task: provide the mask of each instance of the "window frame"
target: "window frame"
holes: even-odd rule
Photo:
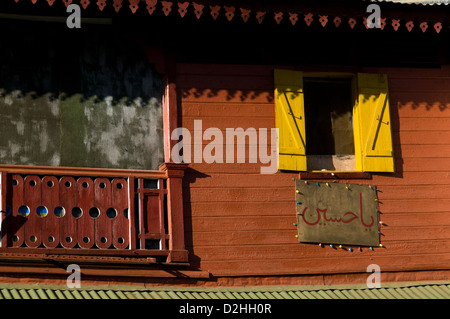
[[[357,174],[371,172],[395,172],[395,168],[389,106],[389,91],[386,74],[374,73],[330,72],[315,72],[285,69],[274,69],[274,91],[276,126],[281,131],[277,149],[279,170],[297,171],[310,174],[325,173],[353,173]],[[353,126],[355,153],[355,170],[308,170],[306,148],[305,121],[309,120],[305,116],[303,82],[304,77],[323,78],[348,78],[352,79],[351,85],[353,105]],[[296,134],[296,129],[302,140],[304,151],[299,153],[286,154],[284,146],[289,143],[286,131],[290,130],[290,134]],[[370,156],[367,151],[368,139],[375,138],[373,145],[374,149],[380,130],[381,123],[387,124],[381,135],[384,139],[384,145],[388,150],[377,157],[376,151]],[[283,116],[288,119],[288,115],[281,113],[283,112],[292,115],[297,129],[292,128],[292,124],[283,121]],[[384,102],[381,108],[381,119],[379,112],[377,119],[374,114],[380,111],[378,103],[382,98]],[[374,121],[378,122],[374,138],[372,128]],[[283,111],[283,103],[288,104],[289,112]],[[368,134],[362,124],[371,126]],[[288,99],[286,92],[292,93],[292,102]],[[291,107],[297,108],[295,116]],[[283,93],[286,102],[282,101]],[[368,113],[374,112],[373,117]],[[367,103],[374,96],[373,101]],[[365,105],[372,103],[372,107]],[[290,129],[284,127],[291,125]]]

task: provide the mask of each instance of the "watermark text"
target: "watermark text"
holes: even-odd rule
[[[366,281],[366,284],[368,288],[381,288],[381,273],[380,266],[376,264],[371,264],[367,266],[366,272],[371,273],[368,277]]]
[[[76,28],[81,28],[81,9],[79,5],[75,4],[71,4],[67,7],[66,11],[67,13],[71,13],[68,17],[66,21],[66,23],[67,27],[71,29]]]
[[[277,153],[277,148],[278,128],[270,128],[270,142],[268,142],[268,135],[269,133],[267,128],[261,128],[257,130],[254,128],[226,128],[225,133],[225,139],[221,130],[217,128],[209,128],[203,130],[202,120],[194,120],[194,130],[193,135],[187,128],[177,128],[171,132],[171,139],[180,141],[172,147],[171,154],[171,159],[176,163],[225,163],[237,163],[245,163],[247,158],[249,163],[257,163],[259,157],[259,163],[267,165],[260,167],[260,174],[272,174],[276,173],[278,168]],[[204,148],[203,145],[204,141],[209,141]]]
[[[70,288],[81,288],[81,272],[80,267],[76,264],[71,264],[67,267],[66,271],[70,273],[72,273],[68,276],[67,281],[67,287]]]

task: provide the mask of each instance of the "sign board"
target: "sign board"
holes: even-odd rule
[[[370,185],[347,184],[334,182],[319,182],[296,180],[296,199],[298,238],[300,242],[338,244],[365,246],[375,246],[380,245],[377,190],[376,186]]]

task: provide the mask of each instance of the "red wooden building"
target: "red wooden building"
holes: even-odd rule
[[[450,278],[450,10],[445,1],[402,3],[387,1],[222,1],[131,1],[7,0],[0,3],[0,122],[1,222],[0,283],[66,285],[68,264],[79,265],[82,285],[178,286],[203,289],[219,287],[366,285],[370,265],[379,265],[381,285],[408,282],[448,282]],[[346,241],[352,230],[342,240],[302,241],[302,215],[307,222],[298,184],[327,188],[345,184],[347,189],[365,184],[375,191],[374,224],[364,230],[376,232],[376,245]],[[271,129],[278,129],[277,144],[271,144]],[[67,11],[69,4],[77,4],[81,18],[77,27],[77,8]],[[318,236],[335,234],[323,227]],[[335,202],[345,196],[336,192]]]

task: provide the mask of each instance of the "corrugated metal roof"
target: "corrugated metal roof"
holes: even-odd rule
[[[78,299],[154,299],[450,299],[450,282],[437,282],[433,283],[391,284],[380,288],[354,287],[350,286],[342,287],[334,286],[286,287],[254,287],[226,288],[222,287],[214,288],[146,287],[148,288],[134,287],[116,287],[112,286],[102,287],[84,287],[71,289],[63,286],[24,285],[0,284],[0,299]]]

